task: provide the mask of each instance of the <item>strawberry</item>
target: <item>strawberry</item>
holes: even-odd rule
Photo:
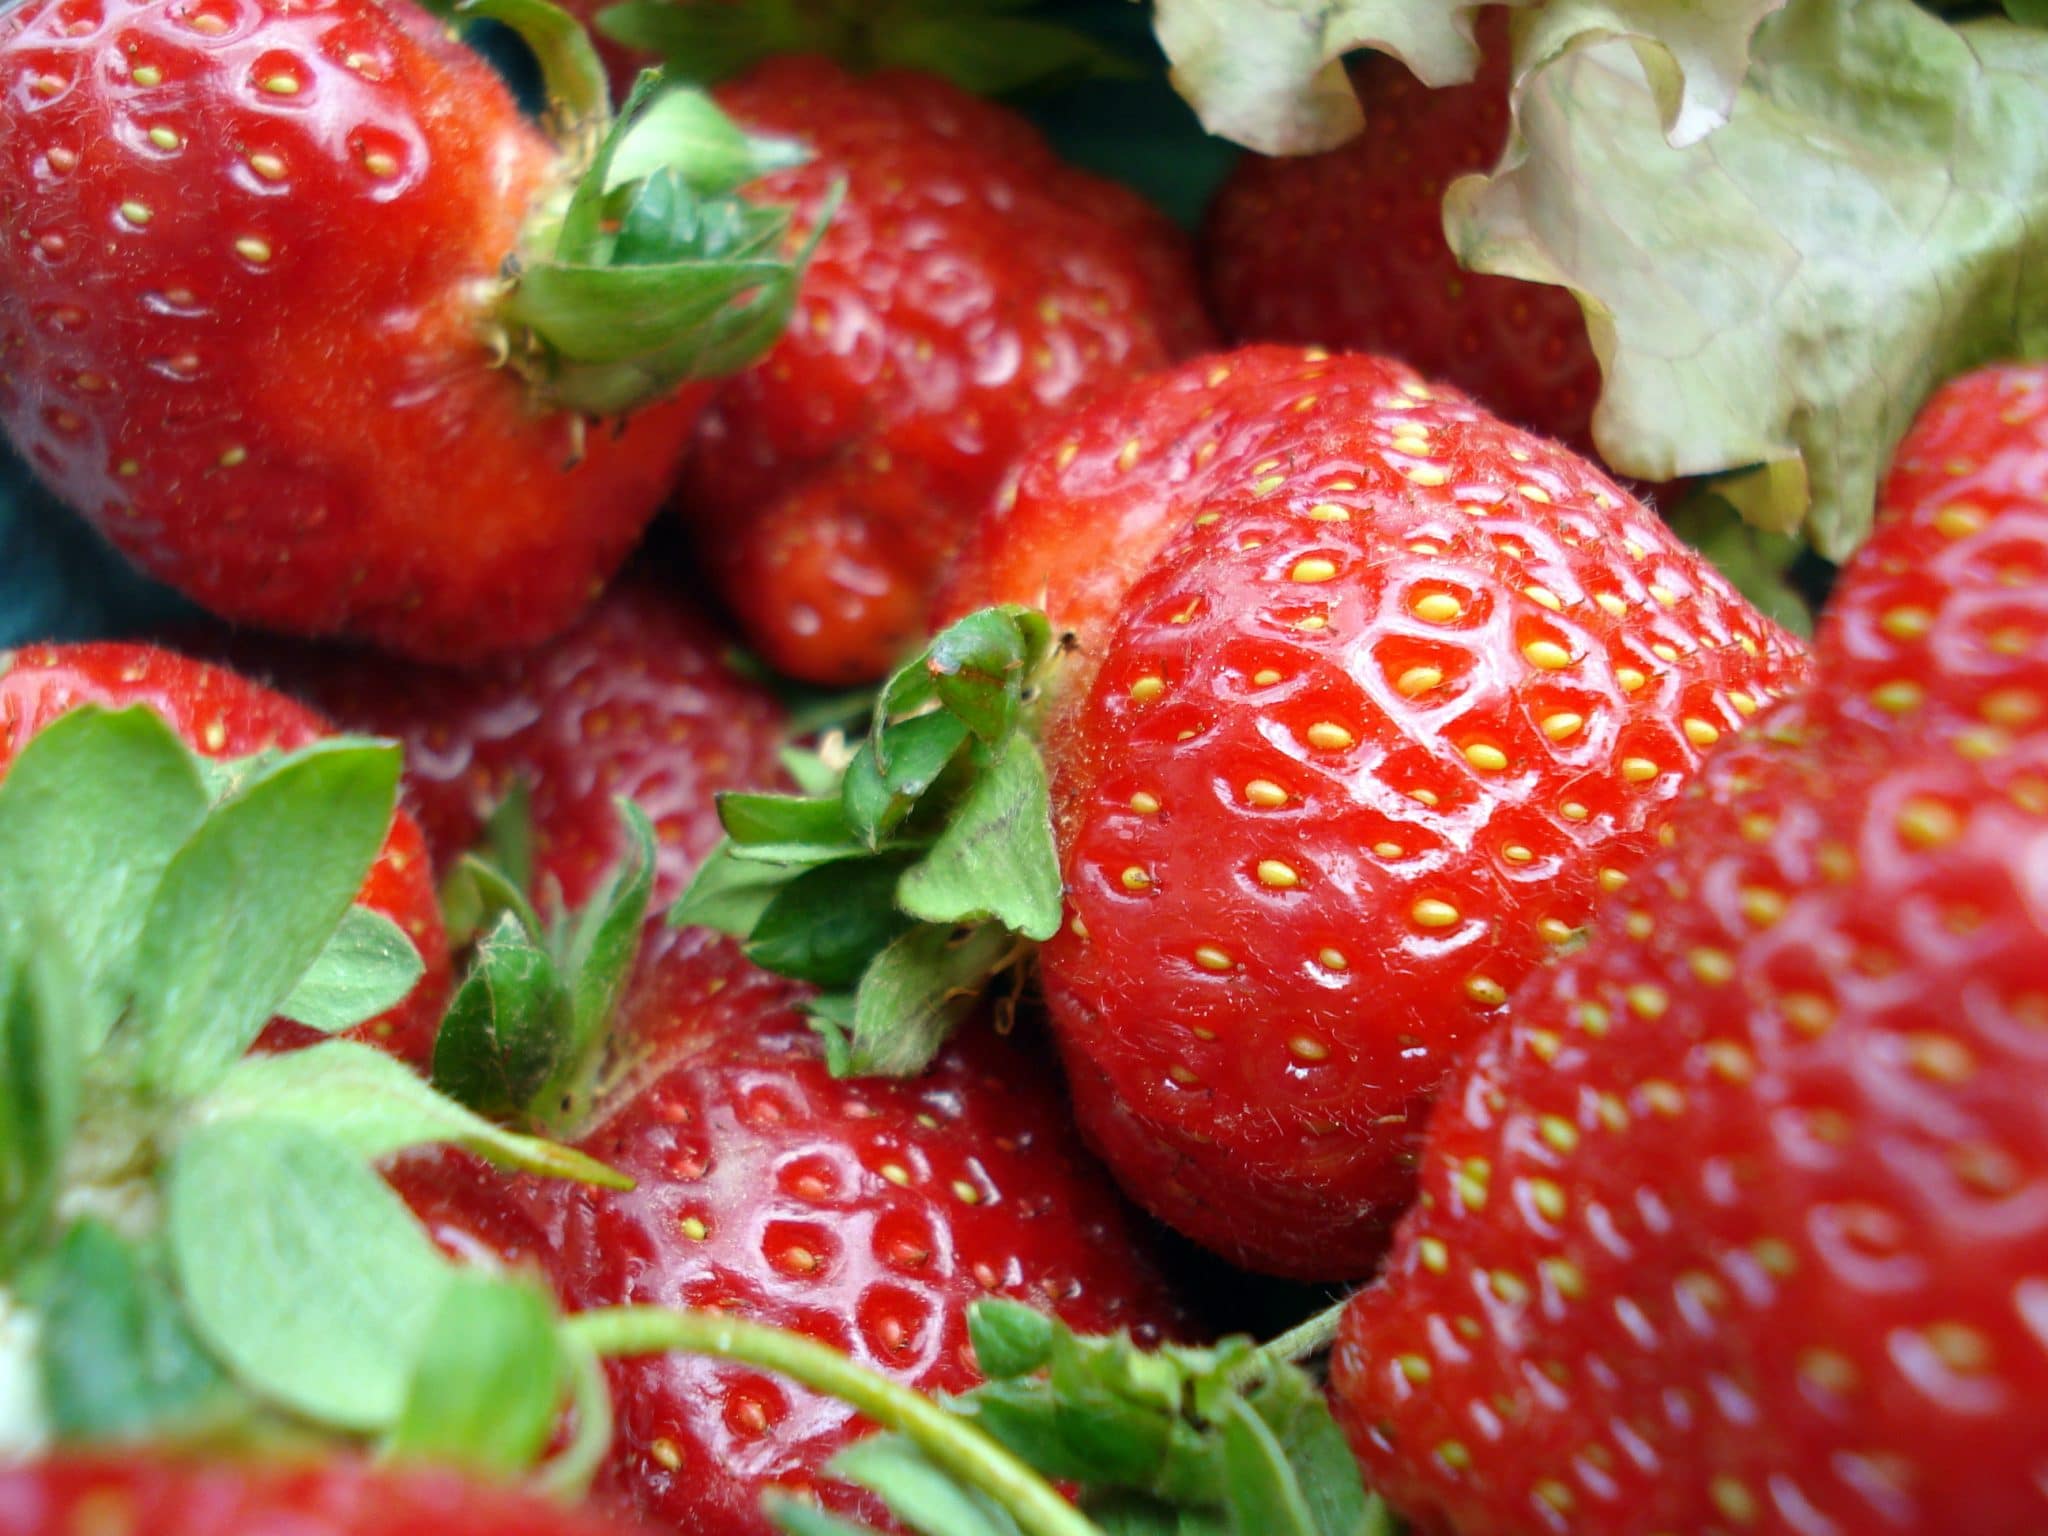
[[[117,1536],[274,1536],[289,1529],[293,1536],[413,1536],[430,1529],[475,1536],[619,1536],[624,1529],[587,1513],[442,1471],[389,1471],[355,1461],[278,1464],[176,1458],[158,1453],[124,1451],[121,1455],[67,1455],[0,1469],[0,1536]]]
[[[722,596],[766,660],[791,676],[831,683],[877,678],[924,635],[936,575],[1038,419],[1107,383],[1164,365],[1204,344],[1209,334],[1180,237],[1130,192],[1060,163],[1023,119],[926,74],[892,69],[859,78],[821,58],[776,58],[718,91],[720,102],[745,126],[806,141],[816,157],[762,181],[759,195],[794,203],[809,220],[841,182],[846,192],[803,281],[797,320],[769,356],[722,390],[699,424],[681,498]]]
[[[2048,1237],[2048,1004],[2039,959],[2048,936],[2038,874],[2048,856],[2048,762],[2039,733],[2006,784],[1932,737],[1812,727],[1795,712],[1708,767],[1701,797],[1675,821],[1676,847],[1643,873],[1585,950],[1535,980],[1446,1097],[1431,1132],[1419,1205],[1380,1284],[1352,1304],[1334,1364],[1334,1400],[1369,1474],[1397,1506],[1471,1536],[1513,1531],[2025,1531],[2048,1521],[2038,1435],[2024,1406],[2048,1383],[2039,1296]]]
[[[768,691],[736,674],[724,659],[721,638],[692,610],[638,578],[612,590],[578,625],[545,647],[464,672],[411,668],[394,687],[390,668],[373,657],[321,652],[251,651],[246,658],[350,728],[393,738],[405,745],[407,801],[443,869],[479,843],[488,821],[516,785],[526,789],[537,879],[570,906],[585,905],[624,853],[614,797],[627,796],[648,812],[659,840],[654,903],[665,907],[719,835],[711,796],[721,789],[779,786],[784,714]]]
[[[662,933],[653,938],[612,1025],[610,1079],[576,1147],[638,1181],[633,1192],[567,1191],[534,1179],[509,1183],[461,1155],[414,1162],[398,1171],[397,1186],[451,1250],[487,1249],[542,1270],[568,1310],[634,1304],[714,1308],[821,1340],[890,1377],[929,1392],[963,1391],[981,1378],[965,1345],[968,1306],[983,1296],[1016,1296],[1086,1330],[1130,1329],[1153,1341],[1186,1325],[1115,1200],[1076,1143],[1054,1078],[1033,1054],[981,1027],[962,1033],[924,1077],[908,1082],[835,1080],[788,984],[744,962],[729,943],[703,934]],[[833,1455],[865,1430],[852,1408],[741,1368],[682,1355],[614,1365],[615,1443],[598,1488],[610,1505],[683,1532],[766,1531],[757,1512],[764,1488],[811,1488]]]
[[[1849,566],[1820,631],[1817,648],[1834,709],[1868,723],[1938,729],[1976,756],[1992,759],[2008,749],[2014,736],[2039,727],[2048,708],[2048,511],[2041,492],[2048,466],[2048,370],[2038,365],[2003,365],[1968,374],[1936,392],[1901,445],[1881,493],[1877,528]]]
[[[8,653],[0,667],[0,773],[50,723],[86,705],[110,709],[141,705],[163,717],[189,748],[222,762],[268,752],[293,751],[333,734],[333,726],[312,711],[225,668],[138,644],[90,643],[31,646]],[[426,1064],[450,989],[447,946],[430,862],[418,824],[402,810],[393,818],[383,850],[357,898],[361,905],[391,920],[409,937],[424,963],[424,972],[402,1004],[350,1032],[417,1066]],[[273,1049],[313,1038],[305,1027],[282,1019],[273,1022],[261,1043]]]
[[[1174,1226],[1244,1265],[1315,1278],[1366,1272],[1410,1189],[1423,1109],[1461,1044],[1495,1017],[1518,980],[1578,930],[1601,892],[1621,889],[1705,751],[1803,673],[1799,648],[1594,467],[1389,361],[1254,347],[1139,384],[1040,441],[955,579],[955,601],[1048,601],[1054,625],[1078,636],[1079,676],[1064,679],[1046,739],[1067,918],[1040,954],[1040,975],[1084,1127],[1133,1195]]]
[[[1486,56],[1470,84],[1430,90],[1391,57],[1371,53],[1351,68],[1351,81],[1367,114],[1363,132],[1339,149],[1290,159],[1246,155],[1211,202],[1201,244],[1208,294],[1221,325],[1239,341],[1293,342],[1388,354],[1468,391],[1503,417],[1591,452],[1590,419],[1601,390],[1601,374],[1577,300],[1565,289],[1462,270],[1443,237],[1443,193],[1456,177],[1489,170],[1508,140],[1506,11],[1488,12],[1479,32]]]
[[[28,0],[0,23],[0,66],[14,85],[0,125],[0,422],[39,474],[133,560],[224,616],[297,632],[351,632],[415,655],[460,660],[545,638],[585,606],[665,496],[704,390],[683,381],[737,366],[773,334],[792,295],[793,269],[762,256],[783,235],[781,214],[727,209],[711,196],[777,157],[739,137],[699,96],[645,100],[609,130],[598,66],[579,38],[546,41],[568,148],[542,137],[487,66],[406,0],[269,0],[246,8],[213,0]],[[600,222],[596,201],[620,153],[635,165]],[[641,405],[630,422],[591,428]]]

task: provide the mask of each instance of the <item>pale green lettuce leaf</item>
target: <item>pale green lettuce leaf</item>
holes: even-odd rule
[[[1361,132],[1365,118],[1342,65],[1343,54],[1366,47],[1398,57],[1422,82],[1434,87],[1471,80],[1478,63],[1472,28],[1481,0],[1155,0],[1155,30],[1172,66],[1173,81],[1209,131],[1266,154],[1301,154],[1330,149]],[[1786,0],[1507,0],[1524,9],[1517,26],[1528,32],[1519,55],[1536,64],[1594,40],[1629,39],[1654,81],[1664,128],[1677,143],[1690,143],[1724,122],[1746,66],[1748,43],[1759,22]]]
[[[1525,75],[1514,139],[1496,173],[1454,183],[1446,204],[1447,234],[1467,267],[1569,286],[1579,295],[1608,380],[1594,426],[1601,452],[1621,472],[1651,480],[1749,468],[1724,491],[1758,525],[1786,531],[1804,525],[1823,554],[1844,557],[1869,528],[1878,480],[1918,406],[1942,379],[1988,359],[2048,353],[2048,35],[1996,19],[1953,26],[1903,0],[1800,0],[1761,27],[1731,121],[1703,141],[1677,149],[1663,139],[1655,90],[1634,48],[1613,43],[1576,48]]]

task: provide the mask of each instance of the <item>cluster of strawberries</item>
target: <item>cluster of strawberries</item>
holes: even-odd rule
[[[792,819],[854,795],[842,739],[794,756],[786,703],[685,594],[619,569],[662,506],[681,513],[715,604],[770,670],[809,684],[875,685],[947,624],[1037,610],[1060,641],[1014,719],[927,729],[931,761],[880,765],[889,813],[821,828],[782,865],[841,878],[794,943],[758,901],[734,932],[646,923],[573,1102],[522,1090],[492,1107],[627,1176],[630,1190],[505,1173],[459,1149],[393,1159],[387,1177],[448,1254],[541,1277],[561,1308],[705,1308],[793,1329],[921,1392],[971,1389],[970,1307],[998,1295],[1149,1343],[1207,1331],[1124,1197],[1245,1271],[1366,1287],[1345,1307],[1329,1396],[1371,1487],[1420,1528],[1453,1532],[2006,1532],[2048,1525],[2048,1454],[2026,1410],[2048,1361],[2048,370],[1988,368],[1937,396],[1897,459],[1878,532],[1842,579],[1811,655],[1585,455],[1597,370],[1568,297],[1453,270],[1434,221],[1443,183],[1498,148],[1500,78],[1428,93],[1384,62],[1362,70],[1373,130],[1361,147],[1294,163],[1248,160],[1220,195],[1199,253],[1132,193],[1061,163],[1022,118],[931,76],[774,57],[705,96],[634,93],[616,121],[589,97],[595,57],[513,7],[566,106],[548,139],[482,61],[406,0],[29,0],[0,20],[0,419],[34,470],[133,560],[232,623],[378,645],[380,655],[239,633],[17,650],[0,676],[0,762],[80,707],[145,705],[211,760],[295,751],[341,728],[403,743],[403,805],[357,903],[395,922],[423,964],[406,999],[350,1033],[441,1079],[459,960],[488,946],[450,894],[515,806],[520,885],[568,914],[605,901],[632,849],[621,797],[653,826],[650,910],[666,913],[716,848],[747,844],[732,791]],[[970,1019],[905,1077],[839,1076],[809,1013],[920,920],[898,877],[954,834],[918,825],[920,795],[1029,753],[1046,771],[1034,814],[959,845],[1002,882],[1049,832],[1058,921],[1006,935],[1001,965],[1032,952],[1045,1029]],[[825,1465],[870,1425],[853,1407],[742,1365],[656,1354],[608,1366],[613,1435],[594,1489],[604,1515],[687,1533],[762,1531],[765,1487],[881,1519]],[[0,1474],[0,1533],[259,1531],[555,1531],[582,1527],[450,1479],[65,1455]],[[278,1018],[258,1049],[302,1048],[308,1027]]]

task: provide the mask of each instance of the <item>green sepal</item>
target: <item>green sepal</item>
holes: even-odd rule
[[[81,1051],[95,1049],[128,1001],[129,979],[153,895],[172,859],[205,819],[213,797],[198,759],[157,715],[139,707],[112,713],[89,705],[55,719],[22,747],[0,784],[0,923],[20,938],[35,912],[60,924],[83,973],[85,1028]]]
[[[140,1081],[145,1089],[174,1099],[201,1092],[241,1056],[321,953],[350,908],[387,835],[396,803],[399,757],[392,746],[338,737],[321,741],[267,766],[216,807],[168,864],[152,897],[133,962],[134,1022],[141,1053]]]
[[[97,1221],[83,1220],[72,1225],[27,1279],[22,1292],[38,1313],[38,1374],[50,1432],[62,1441],[198,1439],[249,1412],[247,1404],[193,1334],[171,1281],[147,1251]]]
[[[550,1299],[533,1285],[472,1271],[454,1276],[429,1324],[397,1420],[382,1447],[387,1458],[455,1465],[489,1475],[510,1475],[533,1465],[547,1446],[562,1407],[568,1368]]]
[[[1798,538],[1764,529],[1746,521],[1725,498],[1708,490],[1691,495],[1665,515],[1670,528],[1706,557],[1753,606],[1792,633],[1809,640],[1814,632],[1815,614],[1790,574],[1804,547]]]
[[[504,1129],[431,1087],[397,1059],[357,1041],[331,1041],[297,1052],[248,1058],[236,1064],[219,1086],[189,1111],[193,1125],[257,1122],[295,1124],[312,1129],[370,1163],[411,1148],[439,1144],[457,1145],[501,1167],[538,1175],[618,1189],[631,1188],[632,1181],[577,1150]]]
[[[385,915],[359,905],[350,907],[323,950],[277,1010],[280,1016],[326,1033],[342,1031],[374,1019],[404,1001],[424,973],[424,963],[405,931]]]
[[[432,1068],[435,1089],[482,1114],[510,1119],[524,1114],[560,1064],[572,1029],[573,1005],[551,953],[514,912],[506,911],[473,951],[468,970],[437,1033]]]
[[[306,1125],[279,1120],[230,1120],[198,1130],[177,1145],[165,1187],[167,1239],[174,1273],[194,1329],[210,1351],[246,1387],[293,1414],[342,1431],[380,1432],[397,1422],[426,1334],[454,1273],[395,1192],[346,1144]]]
[[[1046,771],[1033,739],[1037,679],[1054,654],[1054,637],[1043,615],[1017,606],[978,610],[947,629],[879,689],[868,736],[831,780],[819,758],[804,763],[807,795],[728,794],[718,801],[726,838],[700,868],[669,920],[742,937],[758,965],[828,989],[810,1008],[835,1073],[917,1074],[970,1011],[990,976],[1057,931],[1062,916],[1061,883]]]
[[[78,1114],[90,1019],[85,990],[64,938],[46,921],[35,921],[14,938],[15,952],[0,961],[0,1278],[4,1278],[45,1236],[54,1207],[64,1158]]]
[[[537,867],[530,784],[520,776],[493,810],[476,842],[457,862],[441,883],[440,899],[450,947],[459,953],[492,927],[502,911],[516,911],[529,931],[540,932],[541,925],[527,894],[534,887]]]
[[[541,70],[549,107],[558,134],[571,134],[605,122],[610,108],[609,84],[604,66],[584,26],[565,9],[542,0],[461,0],[453,7],[457,16],[489,19],[510,27],[530,49]]]
[[[1018,1536],[1019,1526],[1001,1504],[950,1476],[905,1438],[882,1436],[859,1441],[840,1453],[826,1466],[829,1473],[879,1494],[899,1522],[924,1536]]]

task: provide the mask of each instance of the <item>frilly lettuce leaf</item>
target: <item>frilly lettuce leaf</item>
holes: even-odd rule
[[[1342,65],[1343,54],[1366,47],[1394,55],[1427,85],[1440,86],[1471,80],[1479,60],[1472,29],[1483,0],[1156,0],[1155,26],[1178,88],[1210,132],[1268,154],[1301,154],[1329,149],[1361,132],[1365,118]],[[1522,9],[1518,55],[1533,67],[1597,39],[1628,39],[1654,86],[1664,128],[1676,144],[1693,142],[1725,121],[1745,69],[1750,35],[1784,0],[1507,0]]]
[[[1569,286],[1579,295],[1608,381],[1593,427],[1602,453],[1620,472],[1653,480],[1748,469],[1721,489],[1756,524],[1779,531],[1805,527],[1820,552],[1839,560],[1868,532],[1879,478],[1919,405],[1940,380],[1989,359],[2048,353],[2048,35],[1993,18],[1954,26],[1904,0],[1797,0],[1759,30],[1730,122],[1701,142],[1675,149],[1663,139],[1655,87],[1635,49],[1606,42],[1575,48],[1524,71],[1514,137],[1497,171],[1454,183],[1446,202],[1446,232],[1467,267]]]

